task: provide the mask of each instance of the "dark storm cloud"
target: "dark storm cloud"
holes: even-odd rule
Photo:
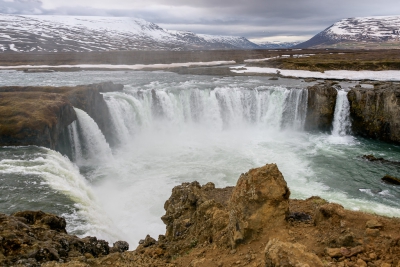
[[[193,31],[199,33],[234,35],[244,36],[248,38],[258,39],[275,36],[293,36],[293,38],[309,37],[328,27],[333,23],[343,18],[359,16],[400,15],[400,6],[397,0],[385,0],[379,1],[373,0],[324,0],[320,1],[310,0],[226,0],[148,0],[144,3],[130,0],[114,0],[111,5],[109,0],[70,0],[66,2],[62,0],[42,0],[43,6],[37,1],[21,0],[10,1],[0,0],[1,7],[6,6],[6,11],[0,10],[4,13],[18,13],[16,10],[24,14],[29,13],[29,10],[33,10],[37,13],[49,14],[80,15],[123,16],[129,16],[141,18],[158,24],[163,27],[170,29]]]

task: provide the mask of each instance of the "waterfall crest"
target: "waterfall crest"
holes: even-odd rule
[[[125,143],[138,131],[163,123],[163,127],[181,128],[195,125],[218,131],[251,126],[260,127],[271,130],[280,130],[284,129],[303,130],[307,109],[307,89],[289,89],[277,86],[270,86],[257,89],[222,87],[212,89],[193,89],[179,90],[175,89],[165,90],[160,89],[134,90],[122,92],[106,93],[105,99],[111,113],[115,133],[121,143]]]

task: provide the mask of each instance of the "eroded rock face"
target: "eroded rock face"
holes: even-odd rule
[[[76,119],[76,114],[66,96],[56,93],[28,92],[18,92],[10,91],[4,92],[0,91],[0,146],[13,146],[36,145],[55,149],[59,140],[60,135],[66,127]]]
[[[167,227],[165,236],[160,237],[155,246],[168,250],[168,254],[193,248],[200,244],[213,244],[218,247],[225,248],[235,247],[237,243],[249,241],[264,230],[283,225],[289,212],[288,200],[290,192],[282,175],[275,164],[269,164],[260,168],[252,169],[240,177],[236,187],[230,187],[221,189],[216,188],[212,182],[202,186],[197,182],[185,183],[174,188],[171,196],[164,206],[166,213],[162,218]],[[146,247],[144,240],[137,250]],[[170,246],[171,242],[175,245]]]
[[[352,130],[354,134],[390,142],[400,143],[400,85],[391,83],[383,83],[381,84],[376,84],[374,89],[367,89],[359,87],[354,88],[349,91],[348,96],[350,104],[350,113],[352,121]]]
[[[64,218],[51,214],[45,213],[41,211],[25,211],[23,212],[18,212],[10,216],[4,214],[0,214],[0,266],[14,266],[18,265],[27,266],[38,266],[42,263],[49,261],[58,261],[65,262],[77,257],[97,257],[109,254],[110,248],[107,241],[99,240],[95,237],[86,237],[82,239],[72,235],[68,235],[65,228],[67,223]],[[121,252],[128,249],[126,242],[118,241],[114,250]]]
[[[305,124],[305,130],[318,131],[330,131],[331,129],[334,116],[335,107],[336,103],[337,91],[332,84],[328,80],[323,84],[319,84],[309,87],[308,88],[308,95],[307,114]]]
[[[250,170],[246,173],[241,175],[233,192],[229,202],[229,227],[232,246],[247,239],[251,239],[255,233],[259,233],[264,229],[272,228],[285,223],[285,220],[289,213],[289,205],[288,201],[290,193],[285,180],[275,164],[269,164],[262,167]]]
[[[174,188],[171,196],[166,202],[164,206],[166,214],[161,218],[166,225],[166,231],[165,238],[158,239],[160,243],[167,243],[171,241],[175,241],[175,246],[180,249],[186,249],[194,247],[198,244],[209,243],[213,243],[225,247],[229,245],[227,228],[229,220],[229,216],[227,208],[227,200],[232,192],[232,188],[217,189],[212,182],[202,186],[197,182],[183,184]]]
[[[0,146],[9,146],[36,145],[58,150],[63,152],[59,145],[63,141],[67,126],[77,119],[73,106],[83,110],[89,114],[96,122],[104,134],[109,143],[113,143],[111,124],[111,119],[108,108],[104,99],[100,92],[118,91],[123,89],[123,85],[107,82],[98,84],[84,85],[73,87],[50,87],[44,86],[30,87],[10,86],[0,87]]]

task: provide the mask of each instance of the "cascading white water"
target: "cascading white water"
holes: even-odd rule
[[[82,153],[82,149],[78,133],[77,122],[75,121],[68,126],[69,138],[70,142],[72,146],[72,158],[75,163],[77,163],[82,162],[83,158]]]
[[[283,112],[284,116],[283,126],[298,130],[302,130],[304,125],[305,120],[307,111],[308,91],[305,89],[298,90],[290,90],[287,97],[285,107]]]
[[[345,136],[351,134],[350,108],[350,105],[347,96],[347,92],[343,90],[338,90],[337,98],[336,103],[334,115],[333,126],[332,135],[335,136]]]
[[[77,234],[93,235],[110,240],[114,240],[120,238],[112,222],[98,204],[99,202],[94,194],[90,185],[80,173],[78,167],[71,162],[68,158],[55,151],[45,148],[39,147],[25,148],[31,150],[30,157],[15,155],[7,159],[0,161],[0,174],[5,174],[8,176],[18,175],[27,178],[22,178],[29,187],[36,194],[29,196],[33,199],[22,199],[19,201],[38,202],[42,205],[35,209],[47,209],[46,205],[53,206],[58,213],[64,207],[57,202],[59,197],[56,193],[44,188],[48,186],[57,192],[60,192],[71,200],[74,204],[74,212],[70,214],[70,210],[64,210],[65,213],[61,215],[67,218],[67,227],[68,232],[73,232]],[[12,150],[7,153],[14,153]]]
[[[79,165],[102,161],[107,161],[112,159],[112,152],[109,145],[106,140],[103,134],[94,120],[85,112],[77,108],[74,108],[77,116],[78,122],[79,133],[83,141],[82,143],[79,142],[78,131],[75,131],[75,134],[73,138],[74,145],[78,152],[80,147],[82,153],[77,152],[80,156],[81,154],[84,162],[75,162]]]
[[[140,129],[151,126],[160,121],[166,121],[172,127],[184,127],[195,124],[214,129],[241,128],[250,125],[254,125],[268,129],[278,130],[282,128],[286,128],[301,130],[304,124],[307,104],[307,89],[288,89],[280,87],[272,87],[262,90],[250,90],[243,88],[220,87],[213,90],[204,89],[180,90],[140,90],[123,93],[112,93],[106,94],[106,101],[111,113],[119,140],[123,143],[130,139],[134,133]]]

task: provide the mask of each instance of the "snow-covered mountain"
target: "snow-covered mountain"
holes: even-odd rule
[[[226,44],[228,49],[230,47],[228,46],[236,47],[240,47],[243,49],[261,49],[259,48],[261,47],[254,43],[243,37],[227,36],[213,35],[197,34],[197,35],[205,40],[210,43],[215,44]]]
[[[299,44],[303,42],[298,41],[296,42],[264,42],[256,43],[257,45],[263,49],[283,49],[290,48]]]
[[[180,50],[213,49],[252,49],[259,47],[243,37],[199,35],[190,32],[166,30],[153,23],[141,19],[122,17],[105,17],[71,16],[27,15],[12,15],[0,14],[0,52],[64,52],[73,51],[77,52],[90,51],[135,50]]]
[[[360,47],[365,43],[389,43],[395,46],[400,46],[399,36],[400,32],[400,16],[377,16],[375,17],[360,17],[344,19],[337,22],[307,41],[296,46],[300,48],[321,47],[331,46],[340,43],[360,43]]]

